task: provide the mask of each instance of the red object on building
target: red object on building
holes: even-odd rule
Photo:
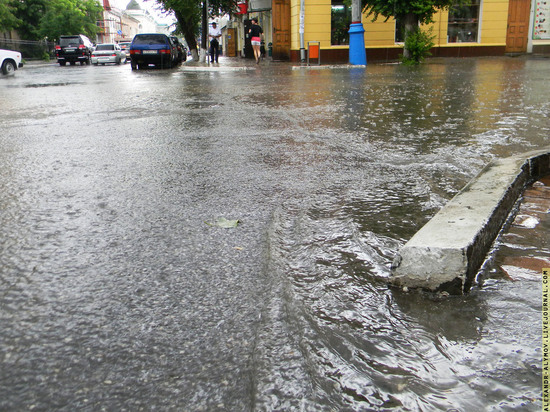
[[[247,7],[248,7],[246,2],[244,3],[239,3],[237,4],[239,11],[235,14],[239,15],[248,13],[247,12]]]

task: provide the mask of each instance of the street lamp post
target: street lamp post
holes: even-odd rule
[[[349,31],[349,63],[353,65],[367,65],[364,37],[364,29],[361,20],[361,0],[352,0],[352,22]]]

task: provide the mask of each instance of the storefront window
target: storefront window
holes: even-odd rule
[[[341,0],[332,0],[331,19],[331,45],[349,45],[349,27],[351,23],[351,7],[349,7]]]
[[[396,18],[395,23],[395,43],[403,43],[404,41],[405,35],[405,31],[404,26],[399,18]]]
[[[478,40],[480,6],[481,0],[471,0],[469,3],[452,6],[449,11],[448,24],[448,43],[473,42],[477,42]]]

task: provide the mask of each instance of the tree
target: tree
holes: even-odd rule
[[[192,53],[194,60],[198,60],[196,38],[199,32],[202,9],[204,4],[203,0],[155,0],[166,11],[173,11],[177,21],[177,29],[184,37]],[[237,7],[237,0],[208,0],[210,16],[228,14],[233,14]]]
[[[38,32],[41,38],[47,37],[51,40],[57,40],[62,35],[84,34],[93,39],[95,39],[100,29],[97,25],[97,21],[101,20],[103,9],[96,0],[50,0],[47,5],[46,12],[40,22],[39,28]]]
[[[439,10],[447,9],[456,4],[464,4],[470,0],[362,0],[363,11],[367,12],[367,16],[373,15],[373,22],[381,15],[386,18],[386,22],[389,18],[393,17],[403,25],[405,34],[405,44],[407,44],[406,40],[409,35],[418,31],[419,23],[424,24],[432,23],[434,14]],[[411,57],[409,50],[405,47],[403,56],[407,59]]]
[[[0,33],[4,32],[9,31],[16,28],[21,22],[15,15],[16,8],[15,7],[15,2],[12,0],[0,0]]]
[[[200,0],[155,0],[166,12],[173,11],[177,21],[176,31],[182,34],[185,39],[187,44],[191,51],[194,60],[198,60],[196,38],[198,34],[199,25],[201,20],[201,16],[202,4]]]
[[[15,3],[16,8],[15,13],[16,17],[21,21],[17,28],[17,31],[20,37],[25,40],[40,40],[39,30],[40,21],[46,12],[48,0],[27,0],[23,1],[19,1]]]

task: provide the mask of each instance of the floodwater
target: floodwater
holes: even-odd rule
[[[385,284],[395,252],[490,160],[546,147],[550,136],[550,59],[525,58],[437,59],[415,69],[393,65],[370,65],[365,69],[292,70],[289,64],[269,64],[238,71],[222,65],[217,70],[152,70],[132,72],[129,65],[98,67],[28,66],[0,82],[0,410],[71,411],[205,411],[534,410],[541,409],[541,277],[536,273],[513,282],[493,267],[485,281],[463,297],[445,297],[391,289]],[[240,221],[235,228],[216,227],[218,218]]]

